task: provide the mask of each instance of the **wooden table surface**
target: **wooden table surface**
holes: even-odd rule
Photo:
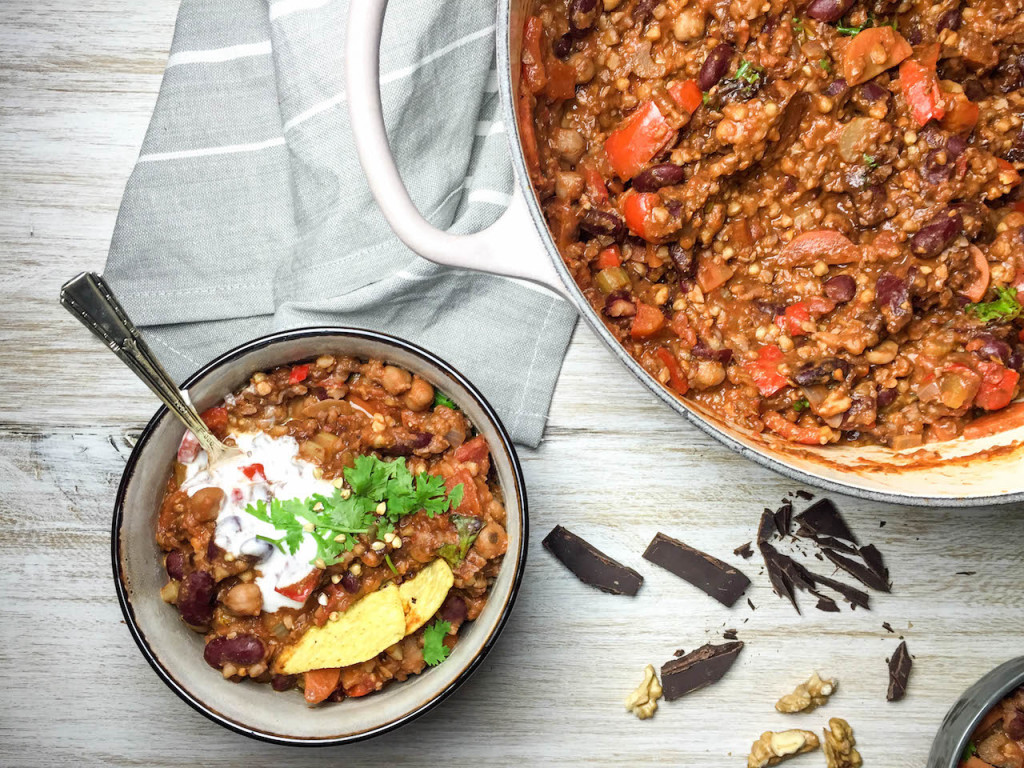
[[[923,766],[935,728],[957,695],[984,672],[1023,650],[1021,515],[1017,509],[944,510],[895,507],[837,498],[853,527],[887,555],[894,585],[892,595],[873,595],[873,610],[824,615],[808,604],[802,617],[772,594],[757,558],[743,562],[731,550],[752,538],[760,509],[795,488],[794,484],[729,452],[683,422],[628,376],[584,325],[579,328],[564,367],[542,448],[522,452],[530,493],[533,534],[524,586],[511,622],[482,670],[445,705],[392,735],[349,747],[312,751],[266,745],[225,731],[185,706],[161,683],[142,659],[121,620],[110,573],[109,530],[114,491],[134,437],[155,409],[155,399],[57,305],[58,287],[73,272],[102,268],[125,180],[131,171],[159,86],[177,8],[166,0],[3,0],[0,7],[0,532],[0,764],[7,766],[99,765],[140,766],[199,764],[210,766],[406,765],[637,764],[738,767],[761,730],[795,726],[817,730],[833,715],[853,724],[868,767]],[[661,708],[653,720],[640,722],[624,711],[621,700],[639,681],[642,667],[720,637],[724,627],[735,627],[748,646],[724,682]],[[753,612],[743,601],[730,611],[639,556],[658,529],[738,564],[752,579]],[[540,538],[558,522],[642,571],[648,580],[636,599],[604,595],[577,582],[540,547]],[[774,699],[815,669],[841,679],[840,690],[825,710],[786,717],[773,711]],[[883,621],[905,636],[916,659],[906,701],[886,704],[886,660],[898,643]],[[821,753],[794,760],[793,766],[824,766]]]

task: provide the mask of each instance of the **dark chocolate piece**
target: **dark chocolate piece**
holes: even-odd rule
[[[890,633],[895,633],[894,630],[889,622],[883,622],[882,627]]]
[[[661,669],[661,680],[665,701],[671,701],[719,681],[730,669],[744,645],[742,641],[734,641],[720,645],[707,644],[684,656],[672,659],[664,664]]]
[[[842,539],[857,544],[858,542],[831,500],[823,498],[814,503],[795,519],[807,535],[829,536]]]
[[[978,572],[975,571],[959,571],[955,574],[957,575],[972,576]]]
[[[756,539],[758,546],[768,541],[777,531],[775,523],[774,513],[769,509],[765,508],[759,523]]]
[[[723,632],[723,638],[727,640],[733,641],[737,640],[737,629],[728,629]]]
[[[771,544],[764,543],[759,546],[764,561],[770,582],[776,594],[789,600],[799,615],[800,611],[793,590],[793,585],[784,568],[784,560],[785,556],[778,552]]]
[[[887,580],[876,573],[869,567],[851,560],[829,549],[823,549],[825,556],[836,565],[870,588],[889,593],[891,586]]]
[[[748,577],[726,563],[659,532],[651,542],[643,555],[644,559],[662,567],[697,587],[727,607],[731,607],[745,591],[751,582]]]
[[[677,649],[677,650],[673,652],[673,656],[679,658],[677,657],[681,657],[685,655],[685,650],[683,649]]]
[[[912,665],[912,661],[907,648],[907,644],[903,640],[889,661],[889,673],[890,679],[887,694],[887,701],[892,702],[902,700],[906,694],[907,685]]]
[[[751,546],[751,542],[748,542],[734,549],[733,553],[744,558],[744,559],[748,559],[753,556],[753,551]]]
[[[869,569],[885,582],[888,583],[889,579],[888,569],[884,566],[884,561],[881,554],[874,545],[868,545],[859,549],[858,553],[861,557]]]
[[[822,548],[829,548],[852,555],[858,555],[860,550],[833,537],[826,537],[812,536],[811,539]]]
[[[791,526],[793,507],[791,501],[785,500],[779,508],[773,515],[777,532],[783,537],[789,535]]]
[[[636,595],[644,579],[638,572],[619,563],[601,552],[584,540],[561,526],[556,526],[541,543],[550,552],[582,581],[608,593],[615,594]]]
[[[756,607],[752,602],[752,601],[749,597],[747,600],[749,606],[752,611],[756,611]]]
[[[880,521],[879,526],[879,528],[883,528],[886,526],[887,522],[885,521]]]
[[[818,598],[818,601],[815,607],[819,610],[825,612],[831,612],[835,613],[840,611],[838,604],[831,598],[811,590]]]
[[[841,595],[854,606],[870,610],[869,605],[869,598],[868,594],[856,588],[828,577],[821,576],[810,572],[810,576],[816,585],[822,585],[831,589]]]
[[[806,500],[811,500],[814,498],[814,494],[805,490],[796,490],[796,496]]]

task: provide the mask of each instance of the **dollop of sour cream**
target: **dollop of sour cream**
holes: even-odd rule
[[[317,557],[317,547],[311,536],[306,538],[293,556],[256,536],[280,539],[284,534],[269,523],[260,520],[246,511],[247,506],[261,500],[269,503],[271,499],[306,499],[316,494],[329,496],[336,490],[330,482],[319,477],[316,466],[298,456],[298,442],[290,436],[273,437],[263,432],[232,434],[241,455],[209,466],[207,454],[202,449],[178,453],[187,471],[181,487],[190,497],[203,488],[219,488],[225,495],[216,523],[214,542],[218,547],[237,556],[257,557],[255,568],[260,574],[254,581],[261,590],[264,612],[274,612],[285,607],[299,609],[305,604],[289,598],[275,590],[293,585],[307,577],[315,567],[310,564]],[[182,445],[196,440],[190,433],[186,433]]]

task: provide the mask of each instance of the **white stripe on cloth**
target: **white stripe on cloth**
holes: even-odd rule
[[[412,64],[381,76],[380,81],[381,85],[388,84],[409,76],[431,62],[448,54],[466,45],[489,35],[495,30],[495,25],[490,25],[458,39]],[[292,118],[284,124],[283,129],[286,133],[315,116],[344,103],[347,98],[347,94],[343,91],[325,100],[315,104]],[[287,2],[290,0],[281,0]]]
[[[469,192],[468,199],[470,203],[478,202],[491,204],[506,207],[510,204],[510,195],[499,191],[487,189],[476,189]]]
[[[328,4],[331,0],[280,0],[271,4],[269,8],[269,20],[273,21],[296,12],[316,9]]]
[[[501,121],[478,121],[475,132],[477,136],[483,137],[487,137],[505,132],[505,124]]]
[[[272,54],[272,47],[270,39],[256,43],[242,44],[217,49],[180,51],[171,55],[166,63],[166,70],[179,65],[206,63],[222,63],[248,57],[267,55]]]
[[[260,151],[285,144],[285,139],[281,137],[276,137],[263,142],[221,146],[145,154],[138,158],[138,163],[158,162],[171,160]]]

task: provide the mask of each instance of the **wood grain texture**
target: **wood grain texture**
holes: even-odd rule
[[[757,558],[745,562],[731,551],[752,538],[760,509],[794,488],[792,483],[740,458],[681,421],[630,378],[584,326],[578,331],[561,377],[543,447],[522,453],[530,491],[532,533],[524,588],[510,624],[482,670],[444,706],[395,734],[353,747],[311,751],[265,745],[222,730],[185,706],[158,680],[135,649],[117,608],[109,566],[109,523],[115,488],[135,435],[155,408],[155,399],[57,306],[57,287],[74,272],[102,266],[124,183],[136,158],[158,87],[177,8],[163,0],[5,0],[0,6],[0,249],[5,256],[0,298],[0,610],[0,765],[225,766],[394,765],[646,764],[722,767],[743,765],[750,744],[763,729],[794,726],[818,729],[834,714],[852,722],[868,766],[922,766],[935,728],[957,695],[991,666],[1024,651],[1020,588],[1024,566],[1018,509],[911,509],[837,498],[854,531],[881,548],[892,571],[893,594],[872,596],[874,611],[823,615],[806,604],[802,617],[772,594]],[[639,681],[642,667],[717,638],[730,626],[748,646],[724,682],[661,708],[653,720],[639,722],[625,712],[621,700]],[[640,556],[658,530],[721,557],[750,576],[754,612],[741,600],[731,611]],[[602,594],[579,583],[542,549],[539,541],[558,522],[644,574],[647,582],[634,599]],[[772,703],[815,669],[840,678],[840,690],[825,709],[808,716],[779,716]],[[916,661],[905,702],[885,704],[886,660],[899,641],[881,628],[885,620],[905,636]],[[794,766],[824,764],[820,755],[801,758]]]

